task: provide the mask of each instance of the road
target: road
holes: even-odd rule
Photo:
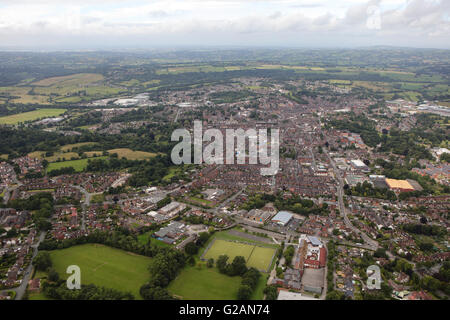
[[[82,207],[81,226],[81,230],[85,231],[85,218],[86,212],[90,204],[92,196],[89,192],[80,186],[74,185],[70,185],[73,187],[77,189],[84,194],[85,198],[85,201],[82,203],[81,207]]]
[[[344,192],[343,188],[344,182],[336,165],[334,161],[329,154],[329,150],[326,150],[326,154],[333,168],[335,174],[338,181],[338,197],[339,207],[340,213],[343,218],[345,225],[353,231],[361,236],[365,243],[373,250],[377,250],[378,246],[378,242],[374,240],[369,237],[365,233],[361,231],[352,224],[347,215],[347,210],[345,206],[343,198]]]

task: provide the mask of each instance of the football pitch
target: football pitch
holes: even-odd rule
[[[276,249],[272,248],[259,246],[245,243],[216,239],[207,250],[203,257],[206,260],[212,258],[216,261],[220,255],[227,255],[230,263],[237,256],[242,256],[246,259],[248,267],[253,267],[264,272],[268,271],[272,262]]]

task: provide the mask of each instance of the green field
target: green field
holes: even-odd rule
[[[66,167],[72,167],[74,168],[76,172],[80,172],[84,170],[87,166],[88,162],[89,159],[80,159],[78,160],[74,160],[50,163],[47,169],[47,172],[51,172],[53,170],[60,169]],[[98,157],[95,159],[107,159],[107,157]]]
[[[242,278],[237,276],[232,277],[222,274],[215,268],[208,268],[202,264],[201,268],[197,267],[187,267],[181,271],[179,275],[169,284],[168,288],[169,292],[185,300],[233,300],[237,299],[237,294]]]
[[[66,268],[70,265],[78,265],[81,270],[81,284],[93,284],[115,289],[124,292],[131,292],[135,297],[135,299],[140,299],[139,290],[144,283],[149,280],[150,275],[147,269],[150,263],[151,258],[146,257],[98,244],[86,244],[72,247],[67,249],[50,251],[53,266],[62,278],[66,278]]]
[[[272,258],[275,252],[275,248],[262,247],[244,243],[227,241],[226,240],[216,239],[212,245],[204,255],[203,258],[207,260],[207,259],[212,258],[215,260],[221,255],[225,255],[229,256],[229,263],[237,256],[242,256],[246,259],[248,267],[254,267],[259,270],[264,271],[268,270],[272,261]]]
[[[8,116],[0,117],[0,124],[17,124],[21,122],[30,121],[48,117],[53,117],[58,116],[66,112],[66,109],[58,109],[45,108],[27,112],[21,113]]]

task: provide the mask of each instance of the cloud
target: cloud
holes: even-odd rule
[[[310,44],[322,41],[329,44],[367,44],[372,39],[385,44],[436,46],[449,46],[448,41],[450,37],[450,0],[372,0],[368,1],[352,0],[341,1],[323,0],[254,0],[250,1],[228,0],[171,0],[137,1],[127,5],[118,0],[100,0],[93,4],[86,0],[72,1],[40,0],[18,0],[10,1],[0,0],[0,35],[8,45],[20,45],[29,42],[30,36],[39,36],[55,43],[64,37],[70,42],[71,36],[85,36],[86,41],[99,38],[110,43],[121,43],[116,37],[128,37],[129,41],[145,38],[157,41],[167,38],[175,45],[180,41],[191,41],[193,45],[225,44],[248,43],[249,38],[255,44],[263,45],[280,44],[304,45],[307,38]],[[369,9],[374,7],[379,9],[381,24],[381,30],[371,30],[367,28],[367,20],[371,14]]]

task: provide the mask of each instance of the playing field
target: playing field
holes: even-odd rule
[[[78,265],[81,270],[81,284],[93,284],[119,290],[125,292],[131,292],[135,297],[135,299],[141,299],[139,292],[140,287],[149,280],[150,275],[147,269],[152,259],[147,257],[138,255],[121,250],[97,244],[87,244],[76,246],[61,250],[50,251],[53,266],[62,278],[67,278],[66,270],[69,265]]]
[[[21,113],[8,116],[0,117],[0,124],[17,124],[21,122],[30,121],[36,120],[41,118],[58,116],[64,113],[67,109],[59,109],[43,108],[45,109],[40,109],[28,112]]]
[[[215,268],[207,268],[204,264],[201,268],[195,267],[187,267],[169,284],[168,288],[169,292],[185,300],[233,300],[237,299],[237,294],[242,278],[237,276],[236,277],[232,277],[222,274]]]
[[[47,172],[51,172],[53,170],[60,169],[66,167],[72,167],[74,168],[76,172],[80,172],[84,170],[87,166],[88,162],[89,159],[80,159],[78,160],[74,160],[50,163],[47,169]],[[98,157],[94,159],[107,159],[107,157]]]
[[[242,256],[246,259],[248,267],[254,267],[262,271],[266,271],[270,266],[275,252],[274,248],[263,247],[239,242],[235,242],[218,239],[217,238],[214,242],[204,255],[202,258],[206,260],[212,257],[215,261],[221,255],[225,255],[229,256],[229,263],[237,256]]]

